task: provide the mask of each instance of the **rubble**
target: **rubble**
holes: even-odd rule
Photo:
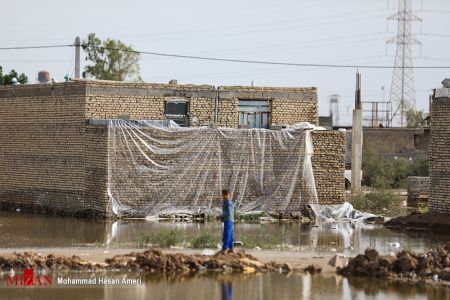
[[[391,277],[415,279],[419,278],[424,279],[431,279],[436,278],[439,280],[446,281],[450,280],[450,241],[445,246],[436,248],[425,253],[417,253],[406,250],[399,252],[394,256],[388,255],[384,256],[380,256],[376,250],[372,249],[366,249],[365,253],[350,259],[347,266],[342,268],[337,268],[337,273],[343,275],[349,275],[375,277]]]

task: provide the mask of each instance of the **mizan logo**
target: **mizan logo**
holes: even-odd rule
[[[6,282],[5,282],[7,286],[46,286],[54,284],[53,283],[53,279],[46,275],[36,275],[35,277],[33,269],[25,269],[23,275],[12,275],[14,276],[7,275],[6,280]]]

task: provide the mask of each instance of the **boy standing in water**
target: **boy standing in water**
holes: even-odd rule
[[[222,192],[223,203],[222,208],[223,213],[222,214],[222,221],[224,226],[223,229],[223,244],[221,253],[225,253],[229,252],[233,253],[233,238],[234,240],[233,234],[234,212],[234,206],[231,197],[231,192],[227,189],[223,189]]]

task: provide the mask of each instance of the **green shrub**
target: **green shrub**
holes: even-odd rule
[[[135,240],[136,246],[139,248],[145,247],[146,245],[150,243],[151,239],[152,238],[148,235],[141,233],[140,233],[136,235]]]
[[[281,238],[269,233],[262,234],[258,236],[252,236],[242,235],[241,241],[243,242],[243,247],[247,249],[252,249],[256,247],[259,247],[265,249],[272,249],[279,245],[282,245],[283,241],[282,238]]]
[[[400,207],[402,200],[402,198],[390,190],[385,190],[379,189],[373,192],[365,194],[360,194],[350,197],[349,201],[355,209],[365,211],[371,211],[375,212],[380,211],[385,208],[385,209],[396,208]]]
[[[171,229],[169,230],[163,230],[160,232],[156,234],[150,236],[150,240],[154,246],[158,246],[160,247],[167,248],[171,246],[175,246],[181,244],[183,241],[183,232],[177,229]]]
[[[200,234],[196,236],[191,240],[191,244],[193,248],[200,248],[215,247],[220,241],[220,237],[217,235],[212,234],[208,232],[206,232]]]

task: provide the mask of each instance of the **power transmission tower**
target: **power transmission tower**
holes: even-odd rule
[[[420,22],[423,20],[412,13],[412,0],[399,0],[398,13],[388,17],[388,20],[394,20],[398,23],[396,36],[387,41],[388,44],[396,44],[396,55],[391,87],[390,100],[395,110],[391,118],[400,118],[399,123],[400,127],[405,127],[407,122],[406,119],[406,111],[411,108],[415,108],[415,92],[413,66],[412,55],[412,45],[421,45],[421,42],[413,38],[411,27],[412,22]]]

